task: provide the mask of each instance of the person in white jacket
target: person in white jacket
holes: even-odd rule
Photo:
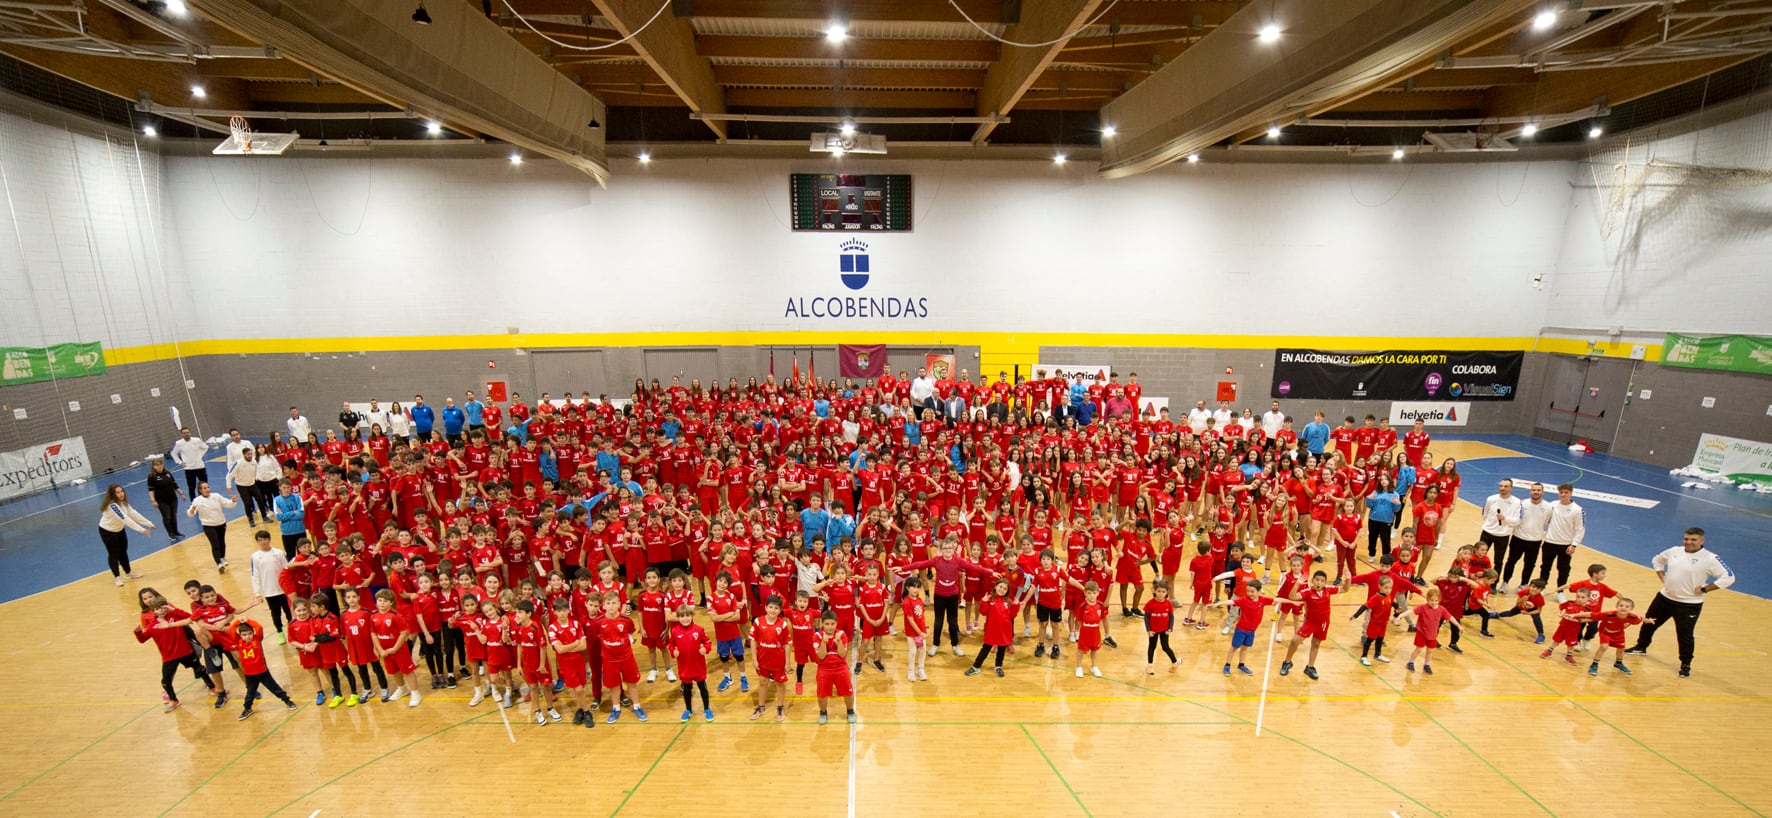
[[[257,485],[258,477],[258,467],[256,450],[250,446],[246,446],[240,451],[241,459],[230,466],[229,477],[244,505],[245,515],[250,527],[260,524],[254,518],[255,507],[261,519],[268,521],[270,517],[271,505],[263,501]]]
[[[1681,678],[1689,678],[1695,650],[1694,630],[1707,594],[1733,586],[1735,574],[1716,554],[1705,548],[1705,531],[1694,526],[1685,530],[1681,546],[1666,549],[1651,560],[1663,586],[1649,606],[1635,643],[1626,653],[1630,655],[1645,655],[1658,628],[1671,622],[1676,629]]]
[[[117,586],[122,586],[125,579],[140,579],[139,575],[133,572],[127,551],[128,543],[125,528],[130,529],[149,537],[155,528],[154,524],[134,510],[129,504],[124,488],[118,484],[112,484],[107,487],[103,498],[99,523],[100,535],[107,552],[108,564]]]
[[[213,559],[218,572],[225,573],[230,564],[226,558],[226,509],[236,506],[234,499],[213,493],[207,481],[197,486],[197,494],[191,498],[186,514],[197,518],[210,544]]]
[[[290,605],[280,580],[288,562],[284,554],[273,547],[270,532],[261,530],[255,533],[256,550],[252,554],[250,564],[252,589],[256,596],[264,601],[270,609],[279,644],[287,644],[287,638],[284,632],[284,620],[291,617]]]

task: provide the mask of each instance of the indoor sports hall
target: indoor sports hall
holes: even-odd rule
[[[1772,3],[1764,0],[327,0],[0,0],[0,735],[0,814],[25,816],[896,815],[1767,816],[1772,778],[1757,751],[1772,709],[1772,286]]]

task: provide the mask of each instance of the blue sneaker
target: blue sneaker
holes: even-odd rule
[[[562,692],[564,688],[564,684],[563,679],[556,679],[553,685],[553,691],[556,693]]]
[[[621,708],[617,707],[611,710],[611,711],[606,719],[606,724],[614,724],[618,721]]]
[[[648,717],[644,709],[636,705],[633,709],[638,720],[642,722],[647,722]]]
[[[324,705],[326,702],[326,698],[324,692],[316,692],[315,705]]]
[[[732,680],[729,674],[723,677],[723,679],[717,686],[716,691],[723,692],[730,688],[732,684]]]
[[[1542,634],[1538,634],[1535,640],[1535,644],[1543,644],[1545,641],[1545,636]]]
[[[1236,668],[1241,672],[1246,675],[1253,675],[1253,671],[1244,664],[1239,663]]]
[[[1223,667],[1223,675],[1227,677],[1231,676],[1231,665],[1227,663]]]
[[[740,680],[740,686],[741,692],[749,692],[750,688],[750,685],[748,681],[748,676],[741,675]]]
[[[1597,676],[1599,672],[1597,662],[1595,663],[1591,663],[1587,671],[1588,675],[1593,676]]]
[[[703,713],[705,722],[710,722],[714,721],[714,712],[710,709],[704,709]]]
[[[688,710],[684,710],[680,716],[680,723],[688,723],[692,717],[692,711]]]
[[[1613,665],[1614,668],[1620,672],[1628,675],[1633,672],[1621,661],[1617,661]]]

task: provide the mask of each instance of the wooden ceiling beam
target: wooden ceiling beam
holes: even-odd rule
[[[1105,0],[1043,0],[1038,5],[1023,9],[1023,20],[1005,28],[1003,39],[1013,42],[1050,43],[1039,47],[1012,47],[990,66],[978,95],[976,113],[980,116],[1006,116],[1028,91],[1061,51],[1065,35],[1077,31],[1095,16]],[[981,144],[995,128],[997,123],[993,121],[979,124],[971,141]]]
[[[1184,27],[1106,37],[1073,38],[1063,45],[1061,56],[1069,58],[1085,58],[1092,55],[1086,55],[1081,52],[1106,51],[1142,46],[1194,41],[1205,34],[1203,30],[1198,32]]]
[[[1068,91],[1107,91],[1118,93],[1150,76],[1148,71],[1046,70],[1035,81],[1032,90],[1056,90],[1062,87]]]
[[[585,64],[559,66],[562,73],[570,77],[576,77],[582,87],[593,88],[645,85],[664,86],[663,81],[651,67],[643,64],[637,65],[628,64],[600,65]]]
[[[1492,69],[1431,70],[1408,79],[1409,87],[1416,91],[1455,88],[1482,88],[1509,85],[1523,85],[1535,83],[1538,78],[1537,72],[1530,68],[1492,68]],[[1392,88],[1402,88],[1401,83]]]
[[[778,66],[725,66],[715,66],[715,79],[723,85],[791,86],[838,84],[846,88],[977,89],[983,85],[986,71],[965,69],[792,67]]]
[[[705,57],[746,57],[786,59],[919,60],[990,62],[999,59],[1000,47],[996,42],[987,40],[930,40],[849,38],[841,44],[834,44],[821,37],[704,36],[695,37],[697,52]]]
[[[354,88],[330,82],[317,86],[305,83],[275,82],[247,82],[248,94],[259,108],[288,104],[308,105],[313,104],[379,105],[384,103]]]
[[[1592,104],[1596,98],[1603,98],[1606,105],[1614,106],[1698,79],[1746,61],[1755,59],[1760,55],[1742,55],[1710,59],[1654,65],[1547,72],[1541,82],[1532,85],[1496,87],[1485,92],[1484,116],[1513,117],[1559,114],[1582,109]]]
[[[1416,91],[1412,92],[1383,92],[1366,95],[1333,109],[1337,112],[1410,112],[1478,110],[1485,104],[1485,91]]]
[[[844,2],[836,0],[689,0],[687,17],[771,19],[829,21],[841,15],[850,21],[963,22],[962,18],[946,0],[871,0]],[[967,15],[980,24],[1015,23],[1015,4],[994,0],[957,0]],[[543,0],[521,0],[520,8]],[[1033,3],[1021,3],[1023,13]]]
[[[224,77],[204,77],[194,65],[169,62],[132,60],[102,56],[92,56],[13,45],[0,45],[0,52],[42,69],[134,103],[144,95],[160,105],[228,109],[252,108],[245,81]],[[202,100],[193,99],[190,88],[199,84],[204,87],[205,96]]]
[[[725,113],[725,102],[708,58],[698,52],[693,28],[687,20],[673,15],[653,16],[659,10],[654,0],[593,0],[601,15],[623,36],[634,36],[629,42],[692,111],[699,113]],[[727,129],[723,121],[703,120],[718,138],[725,138]]]
[[[836,93],[826,90],[732,88],[726,91],[726,102],[732,108],[789,108],[846,111],[885,109],[934,109],[969,110],[975,107],[977,95],[974,91],[907,91],[861,90]]]
[[[247,80],[309,80],[316,75],[310,68],[290,61],[278,59],[231,58],[200,59],[196,64],[196,69],[203,77],[229,77]]]

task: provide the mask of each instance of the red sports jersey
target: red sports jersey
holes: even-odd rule
[[[765,617],[759,617],[752,623],[751,636],[756,652],[758,667],[766,671],[785,670],[787,649],[794,637],[794,625],[787,617],[779,617],[772,623]]]
[[[734,593],[711,593],[708,598],[709,613],[722,615],[740,613],[741,599]],[[714,623],[716,639],[723,642],[739,638],[740,634],[740,624],[738,618],[731,621],[718,621]]]
[[[1171,599],[1158,600],[1153,598],[1144,604],[1143,609],[1145,615],[1147,631],[1153,634],[1168,632],[1172,626],[1174,603]]]
[[[706,681],[708,673],[705,652],[712,645],[705,631],[700,625],[692,623],[686,626],[678,623],[674,623],[670,626],[669,645],[672,656],[676,657],[678,677],[684,682]]]

